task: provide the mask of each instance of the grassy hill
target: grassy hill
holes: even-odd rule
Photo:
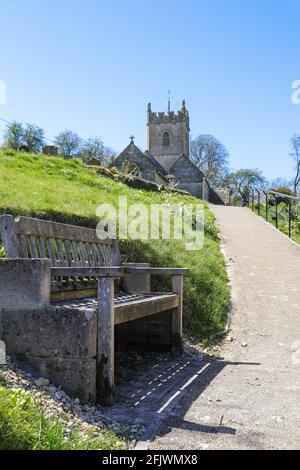
[[[7,213],[17,215],[26,215],[95,228],[98,221],[96,214],[96,207],[103,202],[117,205],[119,195],[127,196],[128,204],[140,202],[148,205],[152,203],[177,204],[196,202],[194,198],[171,191],[154,192],[143,189],[133,189],[122,183],[98,174],[79,160],[64,160],[60,158],[1,150],[0,155],[0,214]],[[211,334],[223,329],[229,301],[229,290],[224,260],[220,251],[218,235],[211,212],[206,204],[205,211],[205,238],[204,247],[199,251],[187,251],[183,240],[151,240],[147,241],[129,240],[121,241],[120,246],[123,260],[149,262],[155,266],[175,266],[190,267],[190,272],[184,282],[184,328],[200,340],[207,340]]]

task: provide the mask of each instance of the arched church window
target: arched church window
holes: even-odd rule
[[[140,176],[140,171],[139,167],[135,163],[127,161],[124,164],[123,170],[125,174],[131,175],[134,176]]]
[[[168,132],[164,132],[163,137],[163,145],[166,146],[170,145],[170,137]]]

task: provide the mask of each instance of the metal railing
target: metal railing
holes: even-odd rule
[[[275,215],[271,219],[275,221],[275,225],[278,230],[278,223],[279,215],[278,210],[280,202],[284,202],[287,204],[288,226],[288,235],[291,239],[292,217],[293,219],[292,208],[296,201],[300,205],[300,197],[294,196],[264,188],[257,188],[250,186],[245,187],[246,192],[245,201],[246,205],[251,206],[252,210],[255,211],[256,200],[257,198],[257,207],[258,215],[261,215],[261,200],[263,196],[265,199],[265,220],[269,222],[269,209],[272,201],[272,205],[275,206]]]

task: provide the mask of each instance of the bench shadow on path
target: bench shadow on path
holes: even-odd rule
[[[212,358],[208,356],[198,357],[183,356],[178,358],[166,356],[158,360],[146,361],[141,364],[137,364],[132,377],[126,382],[117,386],[117,403],[111,413],[118,415],[118,411],[126,415],[127,419],[131,419],[144,426],[144,433],[139,439],[146,442],[156,435],[162,436],[168,433],[174,427],[197,432],[230,434],[235,435],[236,429],[221,425],[211,426],[186,420],[185,415],[194,402],[226,366],[251,365],[260,365],[257,363],[233,362]],[[165,426],[159,428],[164,420]]]

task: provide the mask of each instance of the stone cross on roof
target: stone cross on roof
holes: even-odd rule
[[[135,138],[132,134],[130,137],[130,143],[134,143],[134,140]]]

